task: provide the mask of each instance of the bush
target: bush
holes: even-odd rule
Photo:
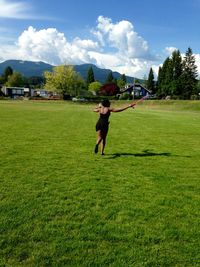
[[[197,95],[191,95],[190,100],[198,100],[199,98],[199,96]]]
[[[130,94],[126,93],[122,94],[121,94],[119,98],[119,100],[130,100],[131,97]]]
[[[100,88],[100,95],[109,96],[114,96],[119,93],[119,87],[114,83],[108,83],[110,84],[106,84]]]

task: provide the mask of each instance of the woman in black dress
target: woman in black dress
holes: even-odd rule
[[[122,108],[110,108],[110,101],[106,99],[101,102],[98,107],[94,109],[94,113],[95,112],[99,113],[99,119],[96,124],[97,140],[94,152],[97,153],[98,153],[98,147],[101,142],[101,155],[104,155],[104,151],[106,143],[106,139],[109,127],[109,117],[111,112],[120,112],[125,110],[131,107],[134,107],[135,104],[133,103],[126,106]]]

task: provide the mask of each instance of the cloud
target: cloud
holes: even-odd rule
[[[196,63],[199,75],[199,79],[200,77],[200,54],[195,54],[195,63]]]
[[[116,23],[113,23],[111,19],[99,15],[95,29],[92,29],[92,38],[88,39],[83,39],[76,37],[70,41],[67,38],[64,33],[60,32],[55,28],[42,29],[38,30],[31,26],[22,32],[13,48],[6,46],[1,46],[0,59],[17,59],[39,61],[43,61],[54,65],[65,64],[75,64],[92,63],[102,68],[107,68],[131,76],[142,78],[149,73],[150,68],[152,67],[156,75],[159,65],[165,60],[166,54],[163,57],[152,54],[148,45],[147,41],[142,38],[135,30],[133,24],[128,21],[123,20]],[[167,47],[165,51],[169,54],[176,48],[172,47]]]
[[[138,34],[134,29],[134,28],[133,24],[128,21],[124,20],[121,21],[115,24],[114,24],[110,18],[106,18],[102,16],[99,16],[97,21],[98,23],[97,27],[97,31],[94,31],[94,33],[99,39],[101,43],[105,45],[106,44],[114,48],[117,53],[124,56],[134,58],[146,58],[150,57],[150,53],[147,41],[146,41],[140,36]]]
[[[55,20],[55,18],[42,15],[43,16],[36,14],[38,15],[33,14],[33,8],[31,5],[24,1],[18,1],[4,0],[0,0],[0,18],[15,19],[31,19],[36,20],[34,19],[49,20]]]
[[[33,60],[38,60],[50,63],[51,64],[56,65],[65,63],[66,64],[77,64],[89,62],[91,61],[91,59],[88,52],[98,48],[98,44],[90,40],[82,40],[76,37],[71,43],[67,41],[65,35],[54,28],[43,29],[38,31],[31,26],[22,33],[18,39],[17,45],[18,47],[18,58],[22,59]]]
[[[8,18],[23,19],[28,18],[27,14],[30,7],[26,2],[13,2],[6,0],[0,0],[0,18]]]
[[[179,50],[175,47],[166,47],[165,50],[165,54],[166,52],[167,56],[169,56],[174,52],[172,51]]]

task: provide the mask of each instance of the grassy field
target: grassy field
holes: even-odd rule
[[[89,104],[78,104],[66,102],[34,102],[0,101],[0,134],[1,138],[0,163],[1,192],[0,197],[1,208],[0,215],[0,266],[72,266],[89,266],[93,267],[116,266],[148,267],[153,266],[200,266],[200,167],[200,101],[162,101],[145,101],[136,108],[119,113],[112,114],[105,157],[93,152],[96,139],[95,126],[98,115],[92,112],[93,106]]]

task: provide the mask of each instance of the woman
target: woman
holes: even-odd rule
[[[123,108],[110,108],[110,102],[107,98],[100,103],[98,107],[94,109],[94,113],[95,112],[99,113],[100,116],[99,119],[96,124],[97,140],[94,152],[97,153],[98,153],[98,149],[100,142],[101,144],[101,155],[104,155],[104,151],[106,143],[106,139],[109,127],[109,117],[111,112],[120,112],[125,110],[131,107],[134,107],[135,104],[133,103],[128,105]]]

